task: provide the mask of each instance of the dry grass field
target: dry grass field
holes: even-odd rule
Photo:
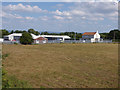
[[[37,88],[43,87],[48,88],[105,88],[109,87],[110,88],[114,88],[118,86],[118,44],[44,44],[40,45],[3,45],[3,54],[9,54],[9,56],[4,60],[3,61],[4,67],[7,71],[9,75],[13,75],[19,79],[28,81],[32,86],[32,87]]]

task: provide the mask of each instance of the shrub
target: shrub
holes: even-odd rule
[[[33,40],[31,34],[27,32],[23,32],[22,37],[20,39],[20,43],[25,45],[28,44],[32,44]]]
[[[15,45],[18,45],[18,43],[14,42]]]

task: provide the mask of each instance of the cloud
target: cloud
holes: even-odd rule
[[[65,17],[68,19],[72,19],[74,17],[68,16],[70,17]]]
[[[72,15],[85,15],[85,11],[77,10],[74,10],[70,11]]]
[[[61,11],[57,9],[56,11],[52,11],[51,13],[57,15],[55,16],[60,16],[65,18],[63,19],[69,19],[67,18],[71,17],[71,19],[80,18],[86,20],[84,19],[91,20],[96,20],[94,21],[99,20],[104,20],[104,18],[108,18],[109,19],[114,18],[118,16],[118,5],[117,3],[113,3],[116,1],[114,0],[115,1],[113,2],[112,2],[113,0],[106,0],[110,2],[96,2],[93,0],[93,2],[84,2],[74,3],[74,5],[68,8],[70,9],[66,11],[64,10],[65,11]],[[103,0],[98,0],[101,1]],[[111,19],[114,20],[116,19]]]
[[[64,18],[60,16],[53,16],[54,18],[59,20],[63,20]]]
[[[21,16],[19,16],[15,18],[19,19],[23,19],[23,17]]]
[[[70,13],[66,11],[60,12],[62,11],[57,10],[55,11],[54,11],[51,13],[58,15],[70,16]]]
[[[34,19],[32,18],[34,17],[25,17],[25,19],[30,20]]]
[[[20,3],[16,5],[9,4],[8,6],[3,6],[3,12],[5,12],[9,13],[11,11],[27,12],[36,13],[43,13],[43,12],[47,14],[56,14],[54,15],[55,17],[53,18],[58,19],[56,18],[61,19],[65,18],[68,19],[73,19],[74,16],[74,18],[79,17],[83,19],[96,20],[105,20],[102,18],[107,17],[107,18],[116,17],[118,14],[118,8],[117,4],[115,4],[112,2],[113,0],[106,0],[111,2],[107,3],[103,2],[95,2],[95,0],[92,1],[94,2],[87,2],[73,3],[75,4],[71,7],[70,8],[69,10],[65,11],[66,10],[61,11],[57,9],[56,11],[49,11],[48,13],[48,10],[44,10],[40,8],[37,6],[24,5],[21,3]],[[49,18],[44,17],[40,20],[44,20],[44,21],[48,19]],[[57,6],[62,6],[65,4],[57,4]],[[23,18],[18,16],[17,18],[21,19]],[[15,17],[11,15],[6,15],[6,16],[10,16]],[[114,2],[117,1],[115,0],[114,0]],[[98,0],[101,1],[103,0]],[[87,17],[85,18],[82,17]],[[33,18],[28,18],[31,19]]]
[[[85,19],[87,18],[83,16],[83,17],[80,18]]]
[[[94,20],[96,21],[100,20],[104,20],[104,18],[100,17],[92,17],[88,20]]]
[[[20,3],[16,5],[9,4],[11,5],[5,6],[3,6],[3,10],[6,11],[14,11],[27,12],[34,12],[38,13],[43,12],[47,12],[47,10],[43,10],[37,6],[24,5]]]
[[[48,17],[47,16],[43,16],[42,18],[41,16],[41,20],[46,21],[48,20]]]
[[[34,17],[30,17],[28,16],[24,17],[17,14],[14,14],[2,12],[2,16],[3,18],[12,19],[19,19],[26,20],[30,20],[34,19]]]
[[[82,19],[97,20],[105,20],[102,18],[108,18],[108,19],[112,17],[117,17],[118,15],[118,8],[117,4],[115,4],[112,2],[106,2],[108,3],[104,2],[84,2],[86,3],[82,2],[80,3],[75,3],[74,6],[70,7],[71,10],[69,12],[71,16],[76,17],[81,17]]]
[[[20,15],[14,14],[3,12],[2,13],[2,17],[5,18],[9,19],[18,18],[22,18]]]

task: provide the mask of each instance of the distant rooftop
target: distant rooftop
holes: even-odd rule
[[[93,35],[97,33],[95,32],[86,32],[81,35]]]

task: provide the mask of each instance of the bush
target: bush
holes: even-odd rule
[[[72,44],[75,44],[75,42],[72,42]]]
[[[18,43],[14,42],[15,45],[18,45]]]
[[[32,44],[33,40],[31,34],[27,32],[23,32],[22,37],[20,39],[20,43],[25,45],[28,44]]]
[[[117,40],[111,40],[114,42],[120,42],[120,39],[115,39]]]

